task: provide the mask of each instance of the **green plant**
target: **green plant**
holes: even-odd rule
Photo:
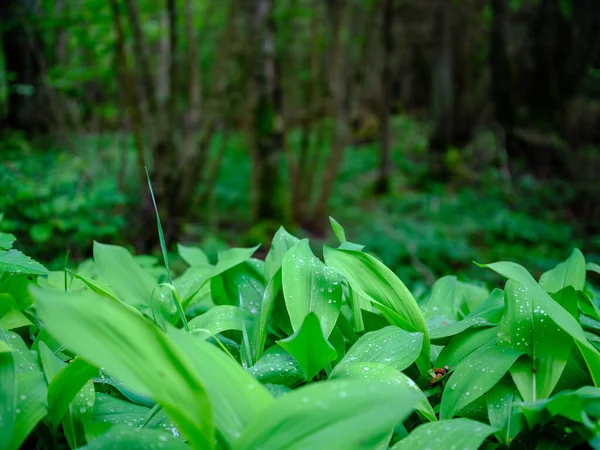
[[[483,265],[508,279],[503,290],[463,282],[449,275],[438,280],[425,300],[418,302],[395,274],[361,246],[347,241],[344,229],[335,220],[331,222],[340,246],[324,248],[324,262],[315,257],[307,239],[299,240],[280,227],[264,261],[252,258],[258,247],[221,250],[214,265],[200,248],[178,246],[180,256],[189,266],[169,283],[161,283],[156,267],[143,266],[123,247],[94,243],[94,260],[86,261],[76,269],[49,272],[36,263],[14,265],[26,256],[8,258],[15,237],[1,234],[0,331],[0,443],[9,450],[24,446],[113,448],[330,449],[478,448],[482,446],[532,448],[549,441],[560,449],[587,443],[596,447],[600,439],[600,327],[599,292],[587,281],[586,272],[600,274],[600,266],[587,262],[579,249],[536,281],[522,266],[504,261]]]

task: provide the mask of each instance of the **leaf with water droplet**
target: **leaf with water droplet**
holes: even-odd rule
[[[300,329],[291,336],[278,342],[283,348],[297,360],[304,373],[306,381],[309,381],[322,369],[331,361],[336,358],[337,353],[333,346],[329,343],[324,335],[319,321],[317,317],[314,313],[309,313],[304,320]]]
[[[509,369],[522,352],[506,347],[498,345],[494,340],[488,344],[470,354],[458,367],[449,369],[454,371],[446,383],[454,389],[444,389],[440,409],[440,419],[451,419],[457,411],[480,397],[497,383]],[[480,372],[483,367],[488,369],[484,372]],[[479,387],[474,390],[474,386]]]
[[[334,368],[333,373],[343,370],[355,363],[370,362],[379,363],[387,365],[401,371],[410,366],[417,358],[421,352],[423,344],[423,334],[415,332],[411,333],[392,325],[379,330],[367,333],[358,339],[358,340],[348,351],[340,363]]]
[[[365,450],[374,448],[391,429],[408,417],[419,400],[419,395],[386,383],[368,382],[356,380],[338,380],[313,383],[278,398],[272,405],[261,412],[255,420],[251,422],[232,449],[239,450],[261,448],[275,450],[302,448],[314,450],[328,450],[336,448],[347,450]]]
[[[487,424],[464,418],[457,418],[459,419],[446,420],[428,423],[420,425],[411,432],[408,437],[403,439],[393,446],[390,450],[409,450],[431,448],[447,449],[452,448],[464,450],[475,450],[479,449],[485,439],[496,430]]]
[[[341,306],[342,291],[338,275],[326,266],[314,256],[309,246],[308,239],[300,241],[284,255],[282,267],[282,283],[285,302],[294,331],[298,331],[307,315],[312,312],[317,315],[324,334],[327,338],[335,326]]]

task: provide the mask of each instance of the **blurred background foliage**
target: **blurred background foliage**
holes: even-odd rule
[[[0,62],[0,230],[16,234],[25,253],[60,268],[67,249],[75,260],[90,256],[93,240],[130,246],[140,253],[157,251],[157,234],[143,167],[148,165],[169,245],[181,242],[200,245],[212,255],[225,246],[269,245],[269,238],[281,223],[295,234],[334,243],[326,221],[330,214],[344,225],[351,240],[366,245],[410,284],[430,285],[435,278],[448,273],[485,276],[471,261],[515,260],[539,273],[565,258],[572,247],[582,247],[591,260],[600,258],[600,6],[597,0],[94,0],[5,0],[0,12],[2,47]]]

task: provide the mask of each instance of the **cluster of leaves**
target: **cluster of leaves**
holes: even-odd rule
[[[32,255],[47,259],[63,252],[67,241],[78,248],[86,248],[94,235],[97,239],[112,240],[117,237],[124,224],[123,214],[116,211],[125,205],[127,198],[118,190],[112,166],[106,168],[96,162],[100,156],[92,150],[96,144],[93,140],[86,141],[90,148],[87,155],[77,156],[54,149],[41,150],[33,147],[26,141],[14,134],[0,141],[0,150],[4,157],[0,165],[0,191],[11,194],[0,196],[0,210],[5,216],[0,225],[1,231],[14,233],[18,230],[28,230],[29,234],[22,237],[24,248]],[[106,145],[99,136],[97,145]]]
[[[599,293],[586,280],[586,271],[600,273],[600,266],[586,262],[580,250],[536,281],[522,266],[505,261],[484,266],[507,278],[505,289],[491,291],[447,276],[438,280],[426,301],[419,304],[399,278],[378,259],[347,239],[343,227],[331,220],[340,246],[323,248],[324,262],[313,255],[308,241],[278,230],[265,261],[251,258],[257,248],[233,248],[221,252],[213,265],[201,249],[179,245],[177,250],[190,267],[172,281],[165,252],[166,271],[149,267],[122,247],[95,243],[93,261],[86,261],[75,271],[50,272],[11,248],[15,237],[2,235],[0,303],[0,441],[8,449],[44,443],[50,448],[65,440],[70,448],[127,448],[310,449],[465,448],[516,446],[523,449],[552,442],[554,448],[568,448],[587,442],[598,449],[600,439],[600,326]]]

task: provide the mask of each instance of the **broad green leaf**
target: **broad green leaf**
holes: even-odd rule
[[[8,448],[15,449],[21,448],[21,446],[25,440],[38,424],[48,413],[46,402],[47,389],[47,385],[42,372],[38,370],[20,372],[17,377],[18,384],[17,389],[19,396],[17,400],[15,412],[17,412],[12,439]]]
[[[600,265],[595,263],[590,262],[586,264],[586,270],[589,271],[594,272],[598,274],[600,274]]]
[[[0,292],[3,293],[12,295],[13,299],[17,302],[19,309],[24,310],[28,308],[32,305],[33,301],[32,297],[29,291],[30,286],[35,286],[36,284],[34,281],[30,280],[28,275],[18,274],[13,274],[4,279],[0,284]]]
[[[498,333],[499,339],[506,345],[528,355],[519,359],[511,369],[511,374],[524,400],[529,402],[550,396],[561,375],[572,348],[572,340],[569,335],[559,328],[550,320],[535,296],[530,295],[528,289],[510,279],[506,284],[505,293],[505,314],[500,324]],[[577,309],[576,297],[570,297],[571,309]]]
[[[218,261],[213,272],[213,276],[217,276],[251,258],[252,256],[261,245],[250,248],[232,248],[218,253]]]
[[[537,424],[543,424],[554,416],[559,415],[575,422],[583,423],[587,420],[591,419],[596,421],[600,420],[600,389],[590,386],[586,386],[574,391],[566,390],[561,392],[549,399],[545,399],[535,402],[523,403],[522,409],[530,428],[532,428]]]
[[[332,229],[337,238],[340,243],[341,244],[342,244],[347,241],[344,228],[333,218],[330,215],[329,219]]]
[[[499,323],[502,317],[504,309],[504,296],[502,290],[495,289],[483,302],[463,319],[453,323],[447,320],[431,319],[429,323],[430,339],[436,343],[445,343],[449,337],[456,335],[472,327],[486,327],[495,325]]]
[[[471,328],[455,336],[444,346],[435,363],[437,367],[442,367],[446,366],[453,367],[457,367],[468,355],[497,338],[497,327],[489,328]]]
[[[253,344],[253,352],[254,350],[253,360],[257,361],[263,353],[267,335],[267,327],[275,306],[275,300],[281,288],[282,283],[281,274],[281,270],[278,270],[270,279],[265,289],[261,306],[259,321],[255,321],[255,325],[251,328],[251,336]]]
[[[17,395],[18,397],[17,384],[17,374],[13,352],[9,344],[7,336],[2,328],[0,328],[0,344],[5,348],[7,348],[11,351],[0,350],[0,442],[5,444],[11,442],[16,419]]]
[[[291,235],[282,227],[280,227],[274,236],[271,245],[271,247],[265,259],[265,280],[268,284],[271,279],[282,266],[282,264],[285,253],[297,243],[299,239]]]
[[[446,420],[422,424],[412,431],[408,437],[403,439],[392,447],[391,450],[410,450],[430,448],[437,448],[441,449],[452,448],[464,450],[476,450],[480,448],[485,439],[495,431],[495,429],[483,423],[464,418]]]
[[[389,326],[380,330],[367,333],[358,339],[358,340],[348,351],[342,360],[334,369],[332,374],[345,369],[357,363],[379,363],[387,365],[401,371],[410,366],[417,358],[421,352],[423,343],[423,334],[416,332],[411,333],[394,326]]]
[[[113,396],[101,393],[97,393],[91,421],[110,425],[119,423],[134,427],[137,427],[142,425],[150,409],[146,407],[134,404]]]
[[[448,322],[453,322],[457,320],[458,316],[455,301],[457,278],[454,276],[446,276],[437,280],[434,284],[432,288],[431,294],[427,302],[422,309],[423,315],[427,320],[435,318],[439,320],[444,320]]]
[[[131,381],[127,386],[119,380],[101,370],[100,373],[99,378],[94,379],[94,383],[110,385],[118,391],[126,398],[133,403],[150,408],[155,406],[156,402],[147,394],[139,393],[145,389],[139,383],[132,387]]]
[[[15,236],[11,234],[0,232],[0,249],[3,250],[10,250],[16,240]]]
[[[185,246],[179,243],[177,245],[178,252],[180,256],[188,265],[193,266],[205,266],[210,264],[208,259],[206,255],[200,248],[192,247]]]
[[[199,295],[201,291],[206,291],[210,292],[210,283],[206,282],[211,279],[214,269],[212,266],[194,266],[188,268],[181,276],[174,280],[174,285],[180,294],[183,300],[183,306],[187,307],[194,298]]]
[[[247,370],[258,380],[264,384],[278,384],[290,387],[294,387],[300,384],[304,381],[304,374],[297,360],[294,358],[280,346],[275,345],[265,351],[255,365]]]
[[[102,275],[104,282],[110,285],[113,291],[121,301],[138,309],[143,310],[147,308],[150,302],[152,292],[158,283],[134,261],[133,257],[129,251],[123,247],[98,243],[94,242],[93,252],[95,264]]]
[[[17,303],[10,294],[0,294],[0,329],[9,330],[32,325],[31,321],[22,313]]]
[[[77,395],[83,389],[86,384],[99,370],[82,360],[76,358],[63,368],[50,380],[48,388],[48,406],[51,412],[53,421],[56,427],[63,416]]]
[[[417,363],[422,374],[428,373],[430,366],[430,343],[427,325],[418,305],[411,293],[397,276],[382,263],[370,255],[358,251],[333,249],[325,245],[324,254],[326,264],[336,270],[347,279],[352,288],[359,294],[375,303],[382,313],[392,324],[411,332],[418,332],[423,333],[424,339],[422,351]]]
[[[234,445],[233,450],[241,450],[262,448],[272,450],[291,450],[298,449],[329,450],[335,448],[347,450],[371,449],[387,435],[392,428],[406,419],[420,399],[418,395],[385,383],[368,383],[356,380],[317,382],[280,397],[249,424],[244,433]]]
[[[425,396],[413,380],[399,370],[384,364],[371,362],[365,363],[358,363],[349,366],[332,374],[330,379],[334,380],[347,379],[360,379],[365,380],[371,383],[384,383],[406,389],[418,395],[420,399],[415,405],[415,409],[423,415],[428,421],[436,421],[437,419],[433,409]]]
[[[322,369],[331,361],[336,358],[337,352],[324,335],[318,317],[313,313],[309,313],[304,320],[300,328],[291,336],[278,342],[283,348],[297,360],[304,373],[307,381],[309,381]]]
[[[573,337],[586,362],[595,385],[600,384],[600,352],[588,341],[582,328],[578,322],[561,306],[549,296],[539,284],[535,280],[526,269],[519,265],[511,262],[498,262],[489,264],[483,266],[491,269],[503,276],[519,283],[529,290],[530,294],[547,314],[549,318],[572,337]]]
[[[261,384],[234,361],[214,346],[181,330],[170,327],[168,331],[169,335],[190,359],[208,395],[213,412],[215,426],[230,445],[240,435],[248,423],[256,417],[258,413],[271,404],[273,400],[269,393]]]
[[[523,400],[511,379],[505,376],[502,380],[495,385],[487,394],[486,398],[488,414],[491,426],[497,429],[496,436],[500,442],[508,446],[519,432],[524,428],[526,424],[525,419],[521,411],[520,406]]]
[[[85,441],[85,436],[83,430],[83,419],[89,419],[95,398],[93,386],[90,379],[98,370],[77,358],[68,365],[57,357],[44,342],[40,342],[38,347],[44,372],[48,383],[48,407],[54,431],[62,423],[63,431],[70,448],[80,447]]]
[[[237,305],[249,313],[253,316],[257,315],[260,309],[264,294],[265,286],[262,271],[258,269],[249,260],[243,262],[228,270],[221,275],[223,283],[224,292],[226,295],[226,299],[219,299],[213,294],[213,301],[217,304],[226,304]]]
[[[284,255],[282,267],[282,283],[286,306],[288,311],[293,330],[297,332],[309,313],[315,313],[323,330],[324,334],[327,338],[335,326],[341,307],[341,297],[342,293],[340,281],[338,275],[326,266],[314,256],[310,249],[308,239],[300,241]]]
[[[155,326],[119,304],[94,294],[73,294],[33,289],[39,315],[52,335],[63,344],[97,367],[102,367],[125,383],[142,389],[142,394],[151,395],[165,410],[191,442],[199,447],[211,447],[213,440],[212,414],[206,393],[198,376],[191,363],[177,346]]]
[[[463,316],[468,315],[482,304],[482,302],[488,298],[490,294],[489,290],[481,286],[475,285],[457,280],[456,286],[455,301],[457,311]]]
[[[177,439],[170,433],[166,431],[155,429],[143,429],[130,427],[126,425],[117,425],[112,427],[105,433],[93,440],[87,445],[79,448],[82,450],[102,450],[106,449],[125,450],[152,450],[158,448],[166,450],[185,450],[189,448],[186,444]]]
[[[48,270],[39,263],[24,254],[20,250],[12,249],[7,251],[0,250],[0,273],[6,272],[11,273],[35,275],[44,275],[48,274]]]
[[[443,392],[440,410],[440,419],[451,419],[455,414],[459,410],[488,392],[507,372],[522,352],[498,345],[492,342],[472,353],[455,368],[449,367],[454,371],[446,383],[446,387]]]
[[[555,293],[565,287],[570,286],[577,290],[581,290],[584,288],[586,276],[586,264],[585,257],[579,249],[574,249],[569,257],[566,261],[560,263],[553,269],[544,273],[539,280],[539,284],[547,293]]]
[[[48,414],[46,403],[47,391],[47,383],[39,366],[36,353],[30,351],[21,337],[13,332],[6,332],[7,341],[11,347],[17,379],[17,395],[15,409],[16,415],[12,432],[12,440],[0,442],[7,445],[9,449],[19,449],[26,438],[43,418]]]
[[[207,338],[216,334],[229,330],[234,330],[241,331],[244,326],[248,326],[251,318],[250,314],[239,307],[228,305],[220,305],[212,308],[207,312],[191,320],[189,323],[190,330],[196,335],[203,338]]]

